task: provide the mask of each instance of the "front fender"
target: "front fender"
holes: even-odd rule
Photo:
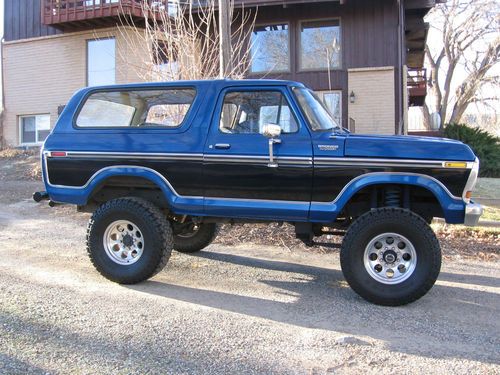
[[[445,186],[438,180],[430,176],[412,173],[386,172],[375,172],[362,175],[354,179],[348,184],[343,189],[333,201],[329,202],[312,202],[311,206],[310,217],[311,221],[320,222],[330,222],[336,219],[338,215],[351,198],[358,192],[367,187],[372,185],[393,184],[418,186],[429,190],[437,199],[443,211],[446,222],[451,224],[464,223],[464,216],[465,204],[461,198],[453,196]]]
[[[203,211],[203,197],[189,197],[179,195],[167,179],[155,170],[146,167],[123,165],[105,167],[94,174],[85,185],[77,187],[57,185],[52,185],[47,177],[45,182],[47,191],[51,199],[56,202],[67,203],[79,205],[86,205],[95,190],[101,186],[108,178],[117,176],[132,177],[138,177],[146,179],[150,181],[160,188],[172,210],[180,214],[186,213],[191,213],[198,211],[200,215]]]

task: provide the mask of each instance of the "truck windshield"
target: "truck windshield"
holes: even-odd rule
[[[319,99],[315,93],[308,89],[294,86],[293,91],[305,116],[313,131],[325,131],[340,127],[321,99]]]

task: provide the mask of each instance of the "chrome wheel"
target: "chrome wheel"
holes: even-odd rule
[[[404,236],[394,233],[383,233],[372,239],[365,248],[364,257],[364,264],[365,268],[371,277],[380,282],[386,284],[398,284],[409,278],[415,270],[417,262],[417,255],[413,244]]]
[[[107,228],[104,234],[103,241],[104,248],[109,258],[116,263],[122,265],[129,265],[138,261],[143,253],[144,245],[144,240],[141,230],[133,223],[126,220],[119,220],[111,223]]]

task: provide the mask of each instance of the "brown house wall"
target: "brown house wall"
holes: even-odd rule
[[[291,69],[290,73],[265,74],[265,78],[271,78],[293,80],[302,82],[315,90],[329,90],[328,71],[312,71],[302,72],[298,71],[298,46],[299,20],[317,19],[340,18],[341,25],[342,65],[341,70],[331,70],[331,89],[343,91],[342,106],[343,126],[348,127],[348,69],[370,67],[381,67],[394,66],[396,93],[395,101],[396,115],[395,123],[398,124],[400,119],[400,74],[398,54],[398,9],[397,2],[392,0],[375,1],[371,0],[349,0],[343,5],[336,3],[316,3],[291,5],[287,7],[277,6],[262,8],[257,12],[256,24],[264,24],[280,22],[289,22],[291,36],[290,41]],[[251,74],[250,77],[260,77]]]
[[[41,0],[4,0],[4,37],[5,41],[10,41],[29,38],[60,34],[62,32],[54,28],[46,26],[41,23]]]

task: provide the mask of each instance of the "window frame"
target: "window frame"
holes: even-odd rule
[[[275,74],[292,73],[292,55],[293,57],[292,48],[292,43],[291,39],[293,32],[292,25],[290,21],[285,21],[281,22],[277,21],[278,22],[260,23],[255,25],[253,29],[260,27],[265,27],[279,25],[287,25],[288,29],[287,48],[288,46],[288,57],[287,61],[288,68],[284,70],[274,70],[252,71],[252,64],[253,58],[251,49],[252,47],[252,35],[250,35],[250,42],[249,46],[250,50],[250,56],[248,70],[249,75],[253,75],[256,76],[264,74]]]
[[[294,118],[297,124],[297,130],[293,132],[281,133],[280,137],[283,136],[292,136],[301,132],[302,124],[297,112],[293,106],[292,101],[288,94],[288,91],[284,88],[275,86],[255,87],[246,87],[231,87],[227,88],[220,93],[220,98],[218,99],[217,112],[215,119],[217,130],[217,134],[221,135],[236,136],[263,136],[263,133],[227,133],[220,130],[220,121],[224,105],[225,98],[228,94],[236,92],[238,93],[243,92],[279,92],[285,99],[289,108],[291,116]]]
[[[326,103],[324,101],[324,95],[327,94],[334,93],[338,93],[340,98],[339,102],[340,110],[339,124],[338,125],[342,127],[343,119],[343,90],[339,89],[334,89],[330,90],[315,90],[315,91],[324,103],[326,107]]]
[[[86,70],[85,74],[86,84],[87,88],[92,86],[89,86],[89,60],[90,62],[89,55],[89,44],[92,42],[107,40],[114,40],[115,45],[114,68],[114,84],[116,84],[116,77],[117,65],[116,50],[117,44],[116,40],[116,36],[111,36],[107,37],[100,37],[92,39],[86,39]]]
[[[39,146],[43,144],[45,140],[40,141],[38,138],[38,131],[36,118],[40,116],[48,116],[49,122],[49,135],[51,130],[52,132],[52,127],[50,123],[51,118],[51,114],[49,113],[40,113],[38,114],[32,114],[18,115],[18,125],[19,145],[22,146]],[[34,117],[35,119],[35,142],[23,142],[23,136],[22,119],[24,118],[28,118],[30,117]]]
[[[336,17],[332,17],[315,19],[302,19],[298,21],[298,26],[296,32],[296,36],[297,40],[296,45],[296,53],[297,72],[318,72],[339,71],[343,70],[343,45],[344,47],[343,38],[343,31],[342,20],[340,16]],[[322,68],[302,68],[302,47],[301,32],[303,23],[312,22],[321,22],[323,21],[338,21],[339,33],[339,41],[340,45],[339,58],[340,63],[338,67],[332,67],[331,66],[329,70],[328,67]]]
[[[72,122],[72,126],[74,129],[86,131],[91,130],[101,130],[108,131],[112,133],[123,132],[136,132],[140,133],[151,130],[158,131],[178,130],[184,126],[193,115],[193,109],[197,103],[198,99],[198,89],[194,86],[160,86],[156,87],[147,86],[143,87],[135,87],[131,89],[117,87],[108,89],[104,88],[92,89],[87,92],[82,98],[78,106],[73,115]],[[83,107],[87,102],[90,96],[96,93],[103,92],[120,92],[127,91],[125,92],[140,91],[155,91],[180,90],[182,89],[194,91],[194,98],[183,120],[179,125],[174,127],[168,126],[149,126],[145,127],[119,126],[80,126],[77,124],[77,120]]]

